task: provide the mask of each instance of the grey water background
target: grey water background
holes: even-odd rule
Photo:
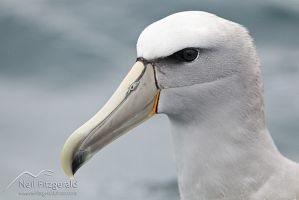
[[[266,114],[268,126],[277,145],[283,154],[299,162],[299,2],[295,0],[286,0],[242,1],[232,0],[220,1],[180,0],[176,1],[164,0],[141,1],[137,0],[108,1],[90,0],[85,1],[71,0],[0,0],[0,154],[1,158],[0,171],[0,189],[4,188],[20,173],[25,170],[36,173],[43,169],[52,169],[59,178],[64,178],[60,163],[60,151],[68,135],[93,115],[107,100],[135,61],[136,55],[135,45],[139,34],[150,23],[175,12],[187,10],[205,10],[245,25],[254,38],[262,61],[265,86],[265,96]],[[167,117],[158,115],[106,147],[84,166],[79,171],[76,176],[79,184],[76,197],[55,197],[63,199],[81,199],[130,200],[134,199],[157,200],[179,199],[176,182],[176,170],[172,155],[171,137]],[[0,193],[0,199],[27,199],[18,195],[16,188]],[[31,196],[30,199],[39,199],[43,197]]]

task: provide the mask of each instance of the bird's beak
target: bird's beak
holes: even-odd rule
[[[97,113],[89,120],[69,136],[62,150],[61,159],[63,170],[69,177],[73,177],[74,173],[90,158],[98,151],[106,145],[126,132],[152,116],[156,113],[157,106],[159,95],[159,90],[156,85],[154,67],[150,64],[145,65],[142,61],[137,61],[129,72],[113,95],[98,113]]]

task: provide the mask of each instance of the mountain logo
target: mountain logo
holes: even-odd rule
[[[5,190],[9,189],[17,180],[25,175],[31,176],[31,177],[35,179],[36,178],[37,178],[42,175],[48,176],[52,176],[54,173],[53,171],[48,169],[43,169],[45,170],[42,170],[38,173],[36,175],[28,171],[25,171],[21,173],[14,179],[9,183]]]

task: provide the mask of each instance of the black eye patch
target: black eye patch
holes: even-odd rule
[[[177,52],[172,55],[173,56],[178,59],[185,62],[191,62],[195,60],[195,58],[196,60],[198,56],[200,52],[201,51],[197,48],[186,48],[184,49],[183,49]]]

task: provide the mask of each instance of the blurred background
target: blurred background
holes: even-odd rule
[[[172,13],[187,10],[201,10],[213,13],[246,26],[255,40],[258,51],[262,61],[265,86],[265,99],[267,123],[274,140],[283,154],[299,162],[299,1],[295,0],[257,0],[247,1],[227,0],[223,1],[217,0],[154,0],[150,1],[130,0],[117,1],[89,0],[84,1],[78,0],[0,0],[0,154],[1,158],[0,173],[0,189],[4,188],[20,173],[25,170],[36,173],[43,169],[52,169],[59,178],[64,178],[60,163],[60,152],[67,137],[98,110],[110,96],[133,64],[136,58],[136,41],[141,31],[149,24]],[[81,199],[130,200],[134,199],[155,200],[179,200],[177,188],[175,163],[172,158],[172,150],[168,120],[165,116],[158,115],[106,147],[81,169],[76,176],[78,183],[77,195],[70,199]],[[0,192],[0,199],[25,199],[14,191]],[[32,195],[31,199],[41,199]]]

